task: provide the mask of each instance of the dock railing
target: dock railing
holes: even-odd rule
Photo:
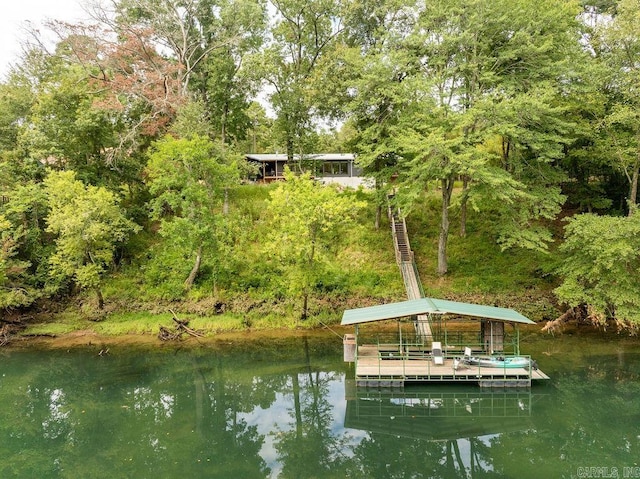
[[[356,381],[374,381],[380,384],[403,383],[407,381],[426,382],[477,382],[484,386],[521,386],[530,384],[533,374],[534,365],[530,356],[516,355],[521,358],[526,358],[526,364],[516,367],[509,367],[505,361],[504,366],[473,364],[465,361],[461,351],[445,351],[443,355],[444,364],[436,364],[431,350],[418,342],[386,342],[381,338],[377,344],[368,344],[359,346],[356,361]],[[509,354],[502,354],[505,359],[517,356]],[[362,369],[357,365],[362,362]]]

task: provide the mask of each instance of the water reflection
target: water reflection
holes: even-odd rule
[[[113,350],[109,357],[99,357],[94,349],[63,351],[16,351],[2,353],[0,369],[0,478],[79,478],[201,478],[364,478],[575,477],[579,467],[635,467],[640,456],[640,348],[637,344],[612,351],[609,343],[588,349],[571,339],[542,357],[552,378],[549,384],[525,390],[486,391],[474,386],[407,387],[403,390],[354,388],[350,380],[354,373],[342,361],[341,344],[324,338],[187,350]]]
[[[488,390],[459,385],[452,386],[442,385],[426,387],[409,386],[400,390],[358,388],[348,383],[345,427],[369,432],[368,437],[359,448],[374,448],[380,452],[387,451],[387,455],[392,458],[394,453],[402,457],[406,445],[414,444],[416,449],[423,448],[431,460],[430,477],[484,477],[494,470],[490,448],[503,434],[515,432],[526,432],[534,429],[532,418],[534,402],[541,399],[542,394],[534,394],[531,389],[521,390],[510,389],[498,390]]]

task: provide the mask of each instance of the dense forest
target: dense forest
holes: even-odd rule
[[[136,314],[165,312],[171,307],[208,318],[207,328],[246,327],[265,321],[277,327],[301,320],[335,322],[343,308],[402,298],[403,290],[384,217],[389,199],[406,216],[427,290],[443,296],[482,295],[482,300],[500,303],[495,294],[519,295],[518,308],[538,290],[551,294],[550,306],[532,314],[533,319],[577,319],[635,330],[640,322],[640,215],[636,214],[640,163],[640,1],[474,0],[105,0],[87,6],[94,21],[80,25],[53,21],[24,39],[23,54],[0,85],[0,320],[15,322],[15,317],[72,306],[81,318],[125,321],[124,331],[135,330]],[[353,152],[372,184],[371,189],[343,190],[317,184],[303,169],[306,153]],[[244,154],[286,152],[294,171],[278,185],[253,185],[254,169]]]

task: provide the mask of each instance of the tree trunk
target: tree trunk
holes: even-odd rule
[[[301,319],[305,321],[308,317],[308,304],[309,292],[305,291],[303,295],[303,309]]]
[[[294,149],[294,141],[291,132],[287,132],[286,139],[286,144],[287,162],[289,165],[293,165]]]
[[[631,179],[630,191],[629,204],[629,211],[628,216],[632,216],[637,206],[637,202],[638,186],[640,171],[640,156],[635,163],[634,168]]]
[[[226,216],[229,214],[229,188],[225,186],[224,191],[223,211],[223,215]]]
[[[463,187],[461,205],[460,231],[460,237],[466,237],[467,208],[467,196],[468,182],[468,178],[465,174],[463,177]]]
[[[377,206],[376,208],[375,225],[375,230],[378,231],[380,227],[381,222],[382,212],[381,191],[382,187],[380,183],[378,178],[376,176],[375,180],[375,186],[374,184],[376,195],[375,194]]]
[[[188,277],[185,281],[184,286],[185,290],[190,290],[193,284],[198,273],[201,265],[202,259],[202,253],[203,249],[202,244],[200,244],[197,251],[195,261],[192,269]]]
[[[452,178],[441,179],[442,195],[442,208],[441,223],[438,246],[438,267],[437,271],[438,275],[443,276],[447,273],[448,269],[447,262],[447,247],[449,228],[449,208],[454,182]]]
[[[257,153],[257,134],[256,130],[257,126],[257,120],[253,120],[252,139],[252,153]]]
[[[226,145],[227,128],[228,108],[228,104],[225,103],[223,110],[223,113],[221,121],[221,137],[222,145]]]
[[[97,288],[95,289],[98,302],[98,309],[101,310],[104,308],[104,299],[100,288],[99,287],[95,287]]]

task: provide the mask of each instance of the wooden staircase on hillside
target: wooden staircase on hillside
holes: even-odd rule
[[[396,260],[401,271],[407,294],[408,299],[418,299],[424,297],[424,291],[418,273],[414,258],[414,254],[411,249],[407,232],[405,219],[402,217],[399,208],[393,209],[389,204],[388,213],[392,231]],[[430,323],[428,315],[420,315],[416,317],[415,326],[416,333],[424,339],[429,341],[433,339]]]

